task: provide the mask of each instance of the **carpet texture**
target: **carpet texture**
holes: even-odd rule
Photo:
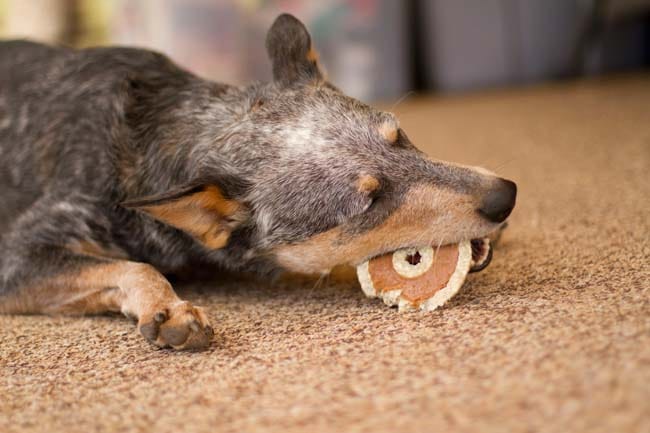
[[[515,180],[519,186],[518,204],[491,265],[482,273],[472,274],[457,297],[437,312],[400,314],[377,301],[365,299],[356,282],[333,278],[322,283],[291,281],[273,285],[235,279],[179,287],[181,295],[207,308],[217,334],[211,349],[200,353],[179,353],[151,348],[127,320],[117,317],[72,318],[0,316],[0,432],[176,431],[193,432],[479,432],[650,432],[650,75],[639,75],[472,95],[404,101],[395,110],[413,142],[435,157],[485,166]]]

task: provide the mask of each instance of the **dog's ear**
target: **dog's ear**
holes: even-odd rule
[[[276,18],[269,31],[266,38],[266,46],[272,65],[274,80],[286,86],[299,81],[316,81],[324,79],[318,65],[318,55],[313,47],[310,35],[301,21],[289,14],[282,14]]]
[[[168,224],[189,234],[198,240],[209,249],[218,249],[224,247],[228,242],[231,232],[245,220],[247,213],[245,208],[241,203],[225,197],[220,188],[211,184],[194,184],[159,195],[140,198],[123,202],[121,206],[142,211],[162,222]]]

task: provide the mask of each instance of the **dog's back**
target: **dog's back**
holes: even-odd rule
[[[169,248],[163,239],[173,231],[119,206],[120,202],[129,196],[128,186],[138,189],[143,179],[155,180],[147,164],[161,165],[164,158],[155,156],[157,150],[134,138],[134,123],[148,132],[151,124],[157,122],[152,110],[142,107],[153,107],[158,102],[149,96],[181,93],[182,87],[197,77],[177,67],[162,54],[140,49],[113,47],[80,50],[52,47],[25,41],[0,42],[0,177],[0,248],[24,253],[0,259],[0,273],[5,282],[0,285],[0,292],[10,290],[14,281],[25,279],[25,275],[14,276],[14,269],[25,267],[32,260],[26,256],[40,252],[41,245],[67,246],[102,255],[131,256],[143,261],[150,255],[154,263],[164,267],[161,250]],[[188,252],[170,255],[174,267],[192,253],[192,248],[186,248]],[[145,241],[132,237],[133,232],[147,233]],[[163,173],[168,182],[173,182],[173,176]]]
[[[0,161],[0,193],[9,205],[3,206],[0,215],[0,224],[4,229],[8,226],[37,200],[46,195],[70,194],[93,186],[93,182],[88,183],[84,181],[83,165],[73,163],[92,152],[92,157],[98,161],[93,169],[96,178],[100,178],[103,152],[94,145],[92,139],[84,140],[81,132],[93,123],[95,131],[101,130],[99,111],[90,106],[98,102],[84,96],[83,84],[77,77],[82,66],[76,53],[68,48],[52,47],[26,41],[8,41],[0,43],[0,75],[2,82],[0,89],[0,151],[3,157]]]
[[[66,196],[77,193],[93,197],[97,200],[110,200],[120,194],[118,182],[120,166],[124,158],[136,158],[137,149],[130,148],[125,124],[128,78],[155,75],[159,82],[173,83],[188,73],[177,68],[162,55],[150,51],[127,48],[99,48],[80,51],[19,40],[0,42],[0,155],[0,194],[8,205],[0,208],[0,228],[5,228],[42,196]]]
[[[42,96],[48,92],[48,88],[43,86],[39,76],[43,70],[48,70],[61,58],[66,56],[66,50],[26,41],[18,40],[0,42],[0,155],[0,195],[5,203],[0,209],[0,230],[4,232],[11,221],[33,203],[42,192],[47,173],[43,173],[42,166],[39,170],[38,156],[34,152],[33,140],[23,140],[21,136],[34,127],[30,119],[29,108],[36,109],[36,105],[45,102],[39,98],[30,103],[30,94]]]

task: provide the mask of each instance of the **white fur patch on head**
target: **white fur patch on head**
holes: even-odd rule
[[[281,138],[283,145],[281,148],[282,152],[291,155],[307,153],[313,153],[324,147],[327,143],[321,134],[318,133],[317,128],[319,124],[319,120],[314,112],[307,111],[296,122],[288,122],[282,125]]]

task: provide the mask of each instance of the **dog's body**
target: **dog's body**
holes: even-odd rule
[[[308,33],[297,19],[283,14],[270,29],[266,44],[273,64],[274,81],[240,88],[205,81],[179,68],[162,55],[140,49],[102,48],[77,51],[20,41],[0,43],[0,229],[0,313],[97,313],[115,310],[136,318],[143,336],[158,345],[184,348],[205,346],[213,333],[203,312],[178,298],[162,274],[197,265],[268,274],[282,268],[300,272],[325,272],[339,263],[357,263],[371,256],[405,246],[451,242],[479,237],[496,229],[514,207],[515,185],[484,171],[430,160],[412,146],[393,117],[345,96],[325,80],[318,67]]]

